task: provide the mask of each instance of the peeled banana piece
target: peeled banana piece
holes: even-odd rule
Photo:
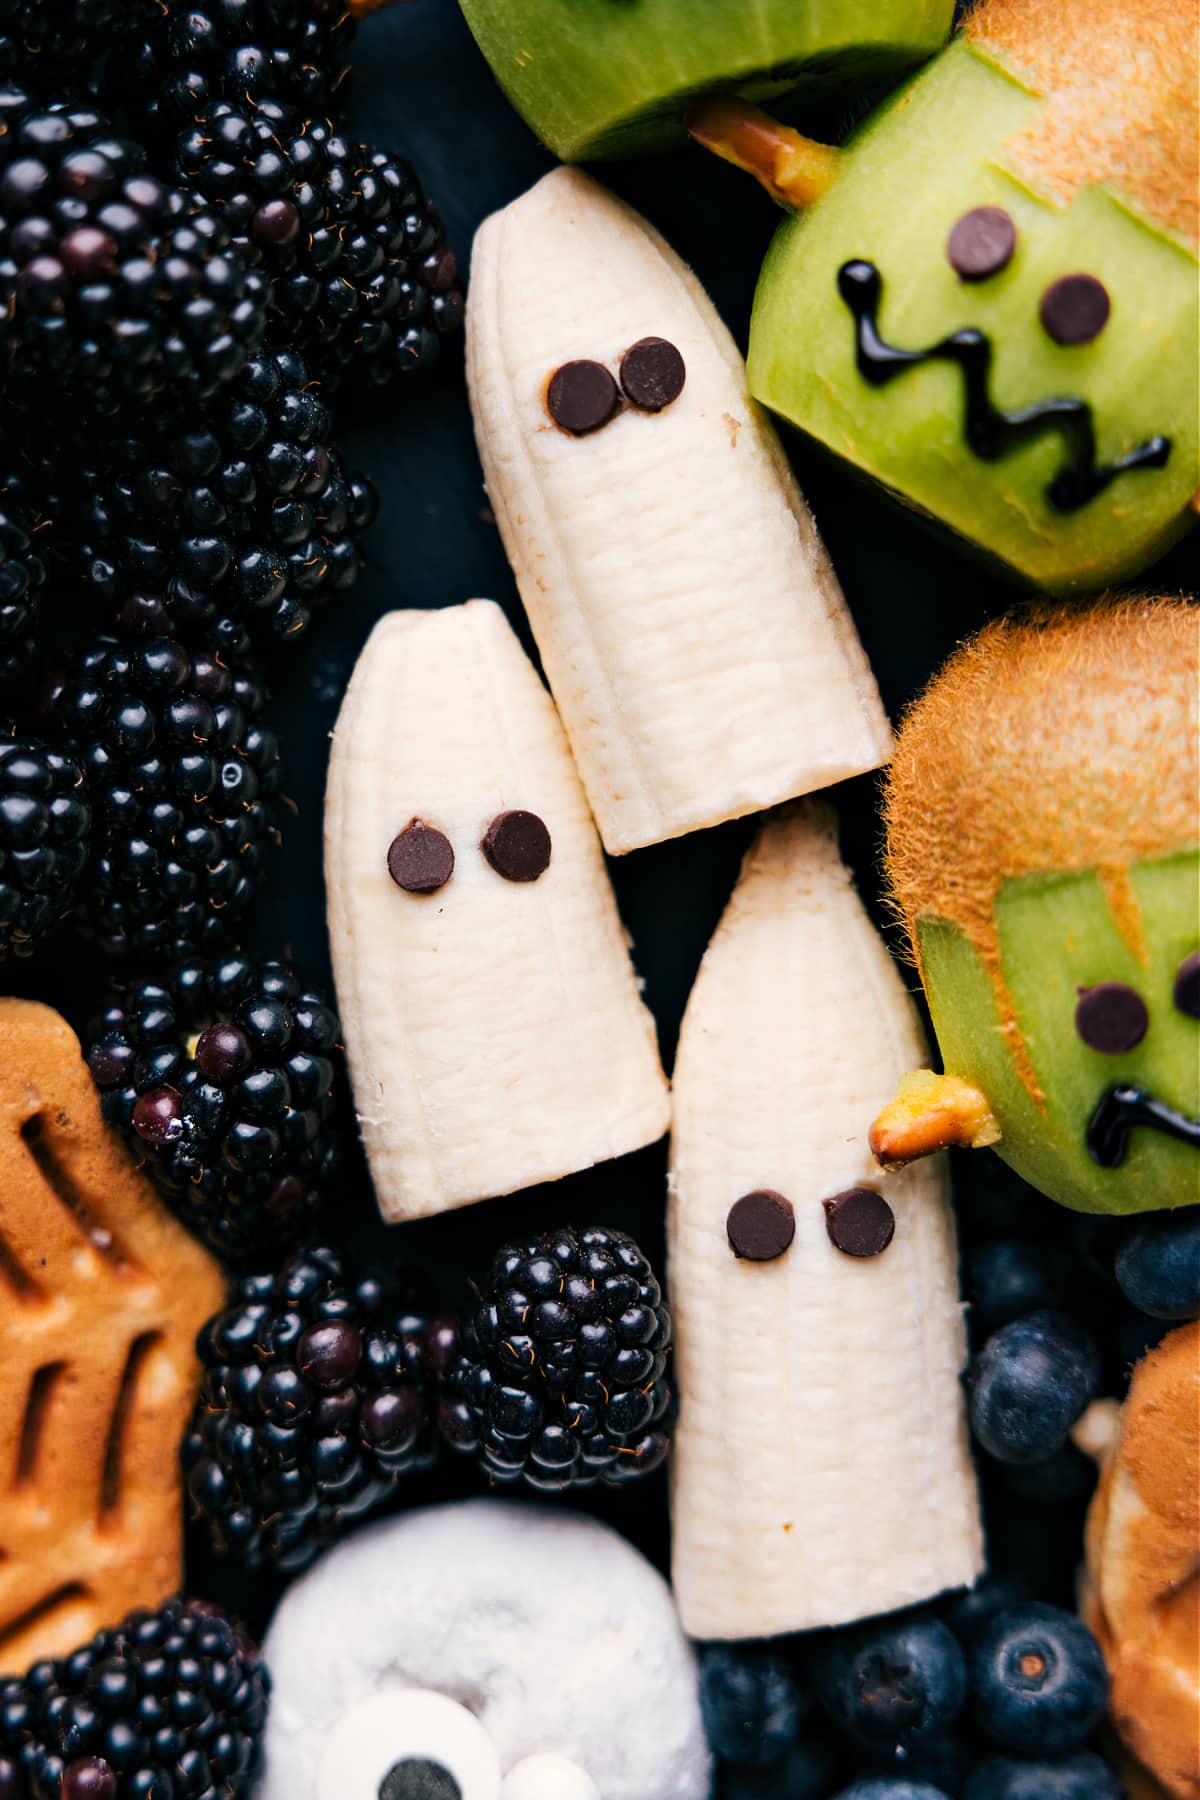
[[[898,1608],[972,1581],[983,1568],[982,1535],[959,1376],[967,1357],[946,1167],[942,1156],[887,1176],[873,1163],[866,1136],[876,1103],[925,1052],[915,1008],[841,861],[832,813],[809,802],[766,823],[745,860],[737,887],[702,964],[683,1024],[675,1075],[668,1246],[681,1412],[672,1455],[673,1582],[684,1627],[694,1637],[735,1639],[831,1626]],[[795,1231],[789,1247],[754,1241],[728,1217],[736,1201],[766,1190],[792,1210]],[[834,1233],[851,1242],[855,1205],[878,1225],[881,1195],[894,1217],[894,1237],[875,1253],[859,1238],[855,1255],[835,1246]],[[843,1214],[822,1204],[854,1189],[868,1194]]]
[[[576,169],[560,168],[483,224],[475,240],[467,340],[468,382],[487,491],[606,850],[613,855],[738,817],[881,765],[891,754],[891,729],[837,580],[774,431],[747,392],[743,359],[695,276],[639,215]],[[651,338],[681,357],[685,383],[672,399],[672,385],[630,380],[625,354]],[[554,377],[579,360],[594,365],[563,404]],[[612,416],[597,425],[607,393],[615,397]]]
[[[443,610],[394,612],[377,624],[352,675],[333,737],[326,808],[326,877],[332,958],[359,1123],[382,1215],[388,1220],[414,1219],[556,1178],[653,1142],[668,1128],[668,1098],[651,1017],[641,998],[596,831],[553,704],[496,604],[475,601]],[[511,812],[533,813],[549,832],[549,862],[542,873],[501,874],[482,846],[494,822]],[[452,852],[453,872],[431,891],[429,865],[413,847],[413,824]],[[410,851],[395,864],[403,880],[426,878],[426,892],[400,886],[389,867],[397,837]]]

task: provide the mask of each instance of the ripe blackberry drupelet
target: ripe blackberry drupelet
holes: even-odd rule
[[[40,742],[0,736],[0,958],[31,956],[50,929],[67,913],[87,861],[91,817],[81,767],[71,757]]]
[[[153,4],[136,4],[117,57],[110,59],[109,82],[148,137],[164,141],[220,100],[258,103],[272,98],[314,112],[328,113],[338,102],[347,72],[346,57],[354,32],[355,0],[216,0],[158,0]]]
[[[151,399],[169,384],[175,397],[194,400],[232,378],[263,334],[267,284],[233,249],[224,223],[196,197],[168,187],[147,172],[144,152],[130,140],[115,136],[103,116],[80,103],[37,104],[19,89],[0,91],[0,303],[11,322],[5,332],[4,359],[9,390],[43,405],[48,392],[67,395],[72,406],[93,415],[112,413],[121,402]]]
[[[15,1800],[139,1800],[245,1800],[257,1771],[269,1692],[269,1675],[242,1634],[209,1603],[174,1599],[155,1612],[138,1612],[65,1658],[37,1663],[24,1676],[0,1681],[0,1778],[8,1777],[3,1792]]]
[[[88,1033],[88,1058],[108,1121],[124,1130],[173,1207],[218,1254],[235,1263],[306,1232],[340,1171],[344,1070],[338,1018],[320,993],[306,988],[287,964],[234,954],[220,961],[191,960],[175,967],[164,979],[136,984],[107,1007]]]
[[[172,639],[155,638],[132,648],[102,637],[84,651],[50,698],[50,719],[84,768],[94,815],[93,858],[80,925],[112,957],[169,960],[223,946],[264,878],[266,849],[278,838],[280,773],[277,740],[259,721],[266,696],[256,677],[245,668],[230,668],[209,651],[189,652]]]
[[[350,143],[329,120],[307,117],[277,103],[252,106],[217,105],[181,135],[175,156],[178,179],[204,196],[223,220],[245,261],[257,263],[272,285],[272,331],[299,346],[327,382],[350,378],[378,386],[429,365],[437,355],[440,339],[460,328],[463,304],[455,257],[410,165],[395,155]]]
[[[428,1426],[430,1385],[451,1363],[458,1349],[456,1322],[419,1313],[393,1276],[352,1277],[334,1251],[322,1248],[297,1254],[275,1274],[249,1275],[235,1288],[230,1307],[209,1322],[197,1341],[205,1372],[200,1401],[183,1451],[189,1494],[211,1530],[217,1548],[251,1566],[268,1564],[289,1575],[303,1569],[342,1529],[386,1503],[402,1476],[431,1464],[436,1440]]]
[[[463,1322],[463,1352],[449,1379],[438,1425],[452,1447],[475,1453],[490,1479],[507,1484],[519,1480],[544,1491],[626,1482],[659,1466],[669,1450],[671,1391],[664,1377],[671,1325],[656,1276],[636,1243],[622,1232],[597,1227],[577,1232],[571,1228],[499,1251],[477,1311]]]
[[[102,442],[81,473],[78,521],[80,571],[84,587],[118,611],[125,627],[203,638],[231,655],[245,654],[248,634],[273,640],[301,635],[314,609],[353,585],[362,567],[361,535],[374,514],[374,492],[366,481],[348,474],[331,436],[331,414],[301,357],[290,351],[260,350],[226,389],[192,414],[139,421],[145,435]]]

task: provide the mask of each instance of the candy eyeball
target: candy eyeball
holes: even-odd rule
[[[512,1769],[505,1780],[501,1792],[501,1800],[599,1800],[599,1793],[589,1774],[569,1758],[553,1753],[544,1753],[526,1758]]]
[[[441,1692],[413,1688],[379,1692],[349,1709],[329,1733],[320,1764],[317,1800],[499,1800],[501,1775],[496,1753],[489,1735],[468,1709]]]

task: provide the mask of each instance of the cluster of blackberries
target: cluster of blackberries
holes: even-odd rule
[[[239,1630],[206,1602],[173,1600],[155,1612],[138,1612],[61,1660],[37,1662],[24,1676],[0,1681],[0,1793],[10,1800],[179,1800],[246,1800],[257,1772],[269,1690],[268,1674]]]
[[[0,0],[0,388],[0,739],[22,750],[0,760],[0,955],[30,952],[68,912],[98,947],[149,974],[198,951],[219,954],[235,942],[285,814],[275,740],[263,721],[264,686],[250,658],[303,635],[317,610],[355,584],[375,497],[337,448],[330,398],[351,382],[364,390],[428,366],[463,315],[455,259],[413,169],[398,155],[355,143],[338,121],[353,9],[323,0]]]

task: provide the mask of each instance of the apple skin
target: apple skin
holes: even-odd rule
[[[1003,1132],[996,1152],[1030,1184],[1069,1209],[1090,1213],[1128,1214],[1200,1203],[1200,1151],[1151,1129],[1136,1127],[1121,1165],[1102,1169],[1087,1153],[1087,1125],[1102,1094],[1116,1082],[1132,1082],[1194,1120],[1200,1113],[1200,1024],[1173,1005],[1174,972],[1200,941],[1200,851],[1137,862],[1128,871],[1141,919],[1147,958],[1141,962],[1121,935],[1101,883],[1093,872],[1019,878],[1001,886],[995,904],[1001,971],[1045,1105],[1039,1108],[1021,1079],[1004,1032],[993,983],[977,951],[957,926],[925,918],[917,926],[924,983],[945,1068],[977,1085],[986,1096]],[[1073,1028],[1078,989],[1108,981],[1122,981],[1137,989],[1148,1006],[1150,1027],[1138,1048],[1123,1055],[1103,1055],[1084,1044]]]
[[[947,526],[1021,581],[1058,595],[1094,591],[1130,577],[1153,561],[1195,522],[1188,504],[1200,486],[1200,424],[1194,399],[1200,377],[1200,295],[1195,252],[1097,187],[1082,188],[1069,206],[1034,193],[1006,164],[1005,146],[1042,103],[968,42],[960,39],[871,117],[849,142],[833,186],[808,211],[785,220],[769,249],[756,296],[747,366],[754,396],[910,506]],[[1122,474],[1089,503],[1066,515],[1050,508],[1045,490],[1066,457],[1058,433],[1046,432],[996,461],[983,462],[969,450],[963,430],[964,392],[961,370],[944,361],[907,368],[886,386],[868,385],[856,367],[854,321],[837,288],[838,269],[852,258],[875,263],[884,280],[879,325],[889,343],[918,350],[968,326],[985,332],[993,344],[992,398],[1007,410],[1062,396],[1081,398],[1092,407],[1099,460],[1107,463],[1161,433],[1173,444],[1166,467]],[[982,204],[1004,207],[1018,228],[1015,254],[1003,272],[981,281],[963,283],[946,259],[946,237],[961,214]],[[1091,343],[1065,348],[1053,342],[1039,320],[1039,299],[1052,280],[1080,271],[1102,280],[1113,303],[1109,322]]]
[[[849,85],[896,79],[942,47],[951,27],[954,0],[780,0],[618,0],[460,0],[465,18],[509,99],[539,137],[564,161],[623,156],[683,143],[685,111],[701,94],[718,89],[770,101],[793,90],[803,103]]]

